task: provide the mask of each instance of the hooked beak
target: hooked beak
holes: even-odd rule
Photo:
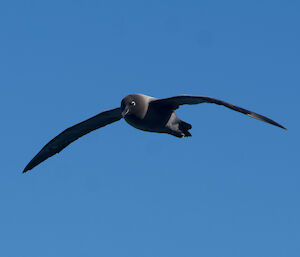
[[[130,110],[129,106],[127,105],[124,110],[123,109],[122,116],[123,118],[127,115]]]

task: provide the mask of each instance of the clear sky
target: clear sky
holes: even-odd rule
[[[298,257],[300,253],[299,129],[300,61],[300,2],[290,0],[230,1],[75,1],[16,1],[0,2],[0,84],[1,134],[0,211],[0,257],[99,257],[199,257]],[[180,139],[167,135],[143,132],[131,127],[123,120],[87,135],[24,175],[21,173],[24,167],[45,144],[64,129],[104,110],[120,106],[121,98],[131,93],[142,93],[157,97],[167,97],[179,94],[207,95],[221,99],[265,115],[286,126],[286,131],[221,107],[209,104],[182,107],[178,112],[179,117],[193,125],[192,137]]]

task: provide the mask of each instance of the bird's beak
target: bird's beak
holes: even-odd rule
[[[129,106],[127,105],[122,113],[122,117],[124,118],[128,113],[130,110]]]

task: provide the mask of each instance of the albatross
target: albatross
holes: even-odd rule
[[[24,173],[33,168],[50,157],[58,153],[74,141],[88,133],[124,118],[127,123],[136,128],[145,131],[169,134],[179,138],[192,136],[189,131],[192,127],[192,125],[180,119],[174,111],[182,105],[191,105],[203,103],[211,103],[224,106],[228,108],[254,118],[284,129],[285,127],[267,117],[234,105],[227,102],[210,97],[205,96],[183,95],[160,99],[141,94],[131,94],[122,99],[120,107],[102,112],[86,120],[68,128],[62,132],[45,145],[31,161],[27,165],[23,171]]]

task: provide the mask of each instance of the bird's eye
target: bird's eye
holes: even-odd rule
[[[136,105],[135,101],[132,101],[130,104],[134,106]]]

